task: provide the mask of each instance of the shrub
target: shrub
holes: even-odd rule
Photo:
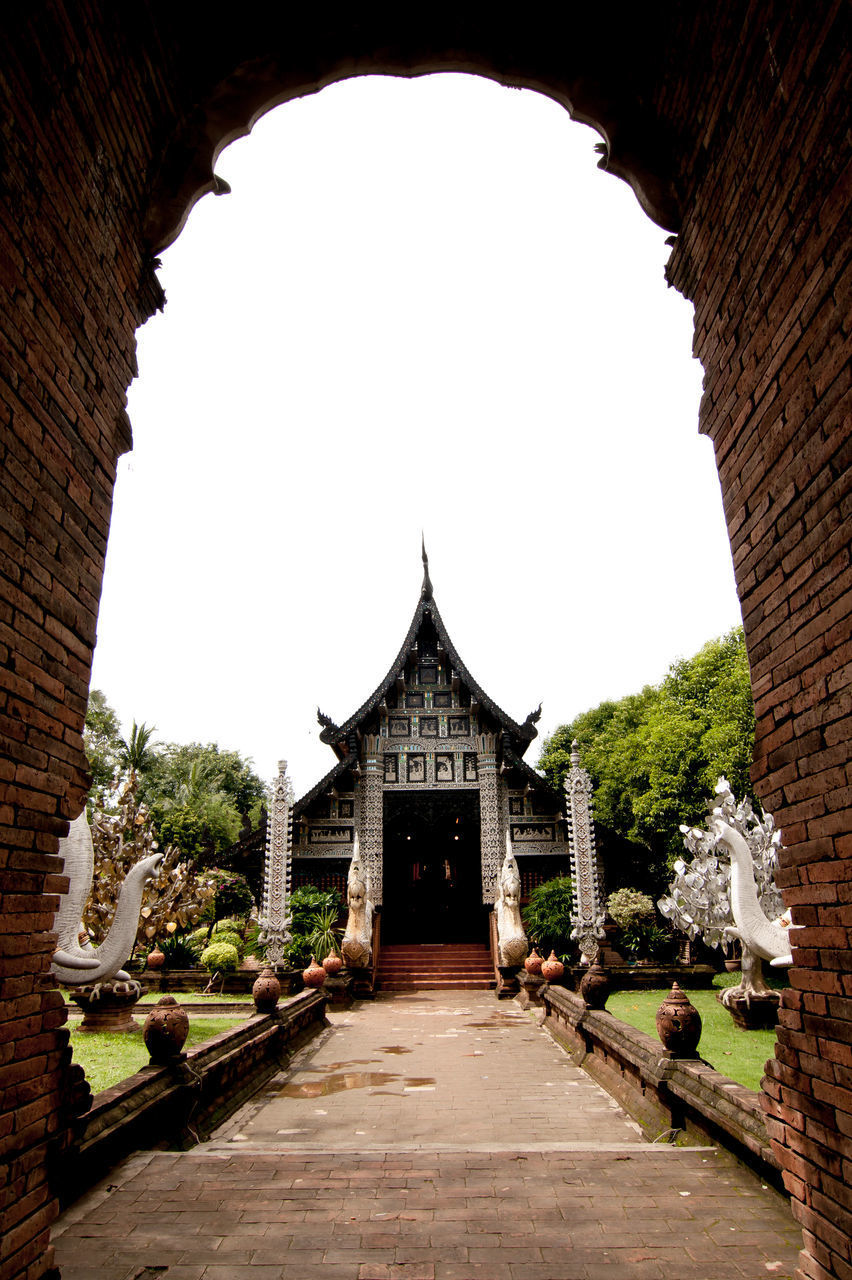
[[[191,967],[198,961],[198,955],[189,944],[188,937],[184,936],[168,937],[160,944],[162,950],[166,957],[165,966],[170,969],[182,969]]]
[[[620,943],[634,959],[661,959],[672,946],[672,936],[658,924],[653,900],[647,895],[635,889],[623,888],[610,895],[607,901],[607,910],[620,929]]]
[[[224,930],[216,928],[210,941],[211,945],[222,943],[226,943],[233,946],[237,951],[239,957],[242,958],[243,950],[243,941],[241,935],[230,930]]]
[[[614,921],[624,929],[642,921],[646,922],[653,921],[655,917],[655,910],[653,900],[647,895],[637,890],[630,888],[623,888],[610,895],[607,901],[607,908]]]
[[[571,917],[573,901],[573,880],[569,877],[556,877],[538,886],[531,894],[529,902],[522,912],[524,924],[534,945],[545,954],[552,950],[564,959],[572,949],[571,933],[572,929]]]
[[[203,926],[184,936],[184,940],[196,959],[199,959],[204,949],[215,941],[225,941],[236,947],[242,957],[244,945],[239,929],[233,927],[233,921],[222,921],[211,929],[209,925]]]
[[[226,942],[214,942],[201,953],[201,963],[208,971],[224,973],[236,970],[239,962],[239,954],[236,947]]]

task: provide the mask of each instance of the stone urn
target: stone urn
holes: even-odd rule
[[[326,974],[330,976],[334,976],[339,972],[343,965],[343,961],[341,956],[336,951],[332,951],[322,962],[322,966]]]
[[[132,1017],[132,1013],[142,994],[142,987],[138,981],[132,979],[128,981],[111,981],[82,986],[73,990],[70,999],[82,1010],[84,1015],[79,1029],[85,1032],[101,1032],[135,1033],[142,1030],[141,1024]]]
[[[543,960],[534,947],[532,952],[527,956],[524,962],[524,967],[527,973],[534,975],[541,975]]]
[[[254,982],[252,989],[252,994],[257,1012],[263,1014],[272,1013],[276,1007],[281,994],[281,984],[271,966],[266,966]]]
[[[599,1010],[604,1009],[611,989],[611,981],[606,969],[596,961],[588,967],[579,984],[579,992],[588,1008]]]
[[[548,959],[541,963],[540,971],[543,978],[550,982],[556,982],[560,980],[564,973],[564,966],[557,957],[554,950],[552,950]]]
[[[163,995],[146,1019],[143,1030],[143,1037],[152,1063],[163,1065],[180,1057],[189,1031],[189,1019],[185,1009],[180,1006],[172,995]]]
[[[162,968],[165,962],[165,954],[156,943],[154,948],[148,953],[146,963],[149,970],[158,970]]]
[[[309,988],[319,988],[324,984],[326,976],[326,972],[324,968],[318,964],[314,956],[311,956],[310,965],[303,971],[302,975],[305,986]]]
[[[701,1034],[702,1024],[700,1015],[676,982],[674,982],[670,993],[661,1004],[656,1015],[656,1027],[664,1048],[664,1056],[670,1058],[694,1058],[698,1056],[697,1049]]]

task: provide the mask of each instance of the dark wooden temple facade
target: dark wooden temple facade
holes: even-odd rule
[[[343,889],[357,831],[374,904],[382,910],[384,940],[403,942],[475,941],[487,939],[487,915],[496,897],[498,876],[508,834],[520,868],[524,893],[551,875],[568,874],[569,858],[563,798],[522,759],[536,733],[537,711],[518,724],[482,690],[459,657],[435,603],[424,552],[424,581],[411,625],[390,670],[366,702],[341,726],[320,713],[321,738],[338,756],[335,765],[294,807],[292,862],[294,887],[306,883]]]

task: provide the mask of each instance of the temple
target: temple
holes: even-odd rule
[[[541,881],[569,871],[569,851],[563,798],[522,758],[536,735],[540,709],[517,723],[479,686],[458,655],[435,602],[424,548],[424,572],[419,601],[397,657],[371,696],[340,726],[318,711],[322,739],[338,757],[330,771],[293,806],[292,883],[344,889],[356,831],[374,905],[381,910],[383,939],[388,943],[485,942],[508,836],[521,873],[522,897]]]

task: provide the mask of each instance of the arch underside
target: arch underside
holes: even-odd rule
[[[476,22],[457,14],[436,15],[430,30],[411,32],[403,16],[372,21],[361,15],[330,28],[303,12],[286,20],[271,10],[239,33],[203,31],[200,66],[228,69],[221,77],[199,84],[165,147],[147,205],[145,237],[155,253],[174,241],[198,198],[222,190],[214,171],[217,157],[228,144],[249,132],[256,120],[275,106],[316,92],[333,83],[365,74],[415,78],[440,72],[471,73],[507,86],[538,91],[562,105],[575,119],[596,129],[602,137],[600,168],[628,182],[648,216],[665,229],[677,232],[681,221],[680,202],[672,176],[670,131],[649,107],[649,88],[672,26],[662,20],[664,5],[652,13],[621,15],[618,24],[575,7],[570,13],[549,14],[533,44],[520,40],[516,22],[492,17],[486,34]]]

